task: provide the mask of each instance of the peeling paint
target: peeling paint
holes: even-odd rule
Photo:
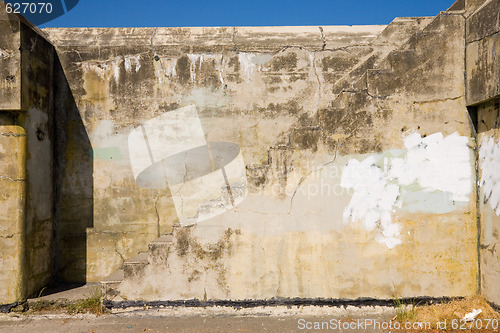
[[[350,160],[343,171],[341,179],[341,186],[355,191],[348,206],[344,210],[344,223],[361,221],[365,229],[371,231],[377,229],[376,240],[390,249],[397,245],[401,244],[400,236],[400,226],[392,222],[392,214],[396,208],[410,207],[410,210],[417,210],[421,206],[421,212],[431,211],[435,213],[445,213],[458,207],[455,202],[469,202],[472,189],[472,172],[470,150],[468,146],[468,138],[454,133],[444,138],[441,132],[422,138],[419,133],[412,133],[404,137],[404,145],[407,150],[388,152],[384,154],[372,155],[360,162],[354,159]],[[444,207],[440,205],[432,206],[427,204],[438,196],[446,203]]]

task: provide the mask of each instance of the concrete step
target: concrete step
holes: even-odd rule
[[[150,264],[157,266],[166,266],[169,253],[174,246],[174,238],[172,234],[163,235],[163,236],[149,243],[148,248],[149,260]]]
[[[152,241],[148,244],[159,244],[172,243],[174,239],[172,234],[167,234],[165,235],[164,235],[155,240]]]
[[[125,261],[124,264],[125,265],[143,264],[148,262],[148,253],[146,252],[142,252],[130,259]]]
[[[367,95],[365,90],[353,90],[349,91],[344,91],[331,103],[331,108],[342,110],[351,109],[354,105],[358,105],[365,102],[369,96]]]
[[[112,300],[120,299],[118,288],[123,281],[129,279],[140,279],[143,274],[146,267],[151,263],[156,265],[161,264],[166,265],[166,261],[171,248],[175,242],[172,234],[166,234],[152,241],[148,245],[148,252],[142,252],[132,258],[125,261],[122,269],[118,270],[101,281],[101,287],[105,299]]]
[[[119,270],[113,273],[100,282],[102,283],[100,284],[107,284],[120,283],[122,282],[124,277],[124,273],[122,269]]]
[[[434,17],[414,17],[410,18],[396,18],[369,44],[374,46],[374,50],[371,54],[367,56],[363,62],[357,65],[347,74],[336,82],[333,86],[333,93],[338,94],[344,90],[350,90],[355,87],[358,88],[358,85],[353,85],[353,82],[357,83],[365,74],[367,70],[377,68],[384,62],[390,52],[396,50],[401,49],[414,35],[419,33],[429,25],[433,21]],[[366,87],[361,89],[366,89]]]
[[[120,270],[117,271],[113,273],[101,281],[101,290],[104,298],[109,300],[113,300],[119,297],[119,293],[118,288],[124,279],[124,271],[120,269]]]
[[[124,262],[123,267],[124,275],[124,279],[139,277],[143,272],[145,268],[148,264],[148,252],[144,252],[140,253],[136,256]]]

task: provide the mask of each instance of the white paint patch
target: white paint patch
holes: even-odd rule
[[[84,71],[91,71],[97,74],[100,79],[104,80],[108,80],[113,76],[116,82],[119,80],[119,69],[120,65],[123,60],[119,58],[118,59],[114,59],[110,61],[105,62],[97,63],[90,62],[84,63],[82,65]]]
[[[354,159],[349,161],[342,174],[340,185],[349,189],[354,189],[354,193],[349,204],[344,211],[344,222],[348,222],[351,218],[354,221],[362,221],[365,229],[371,231],[378,227],[381,234],[376,236],[376,240],[380,243],[392,248],[402,242],[398,239],[400,226],[392,223],[391,218],[391,214],[396,203],[399,193],[399,186],[390,183],[386,173],[376,165],[376,160],[375,156],[371,156],[360,162]]]
[[[177,59],[173,58],[160,58],[159,61],[155,61],[155,73],[159,84],[167,83],[170,79],[175,78],[177,74],[176,71]]]
[[[259,69],[254,60],[257,56],[255,54],[249,53],[240,52],[239,54],[238,52],[238,58],[241,72],[245,75],[245,80],[248,82],[252,81],[252,79],[256,71]]]
[[[494,210],[497,216],[500,215],[500,140],[496,140],[489,136],[484,136],[481,141],[479,149],[479,163],[481,170],[481,178],[479,184],[481,187],[486,201],[489,202],[490,207]]]
[[[441,191],[451,193],[454,201],[461,201],[468,202],[472,190],[471,183],[472,171],[470,165],[470,153],[468,145],[468,138],[454,133],[444,138],[442,133],[436,133],[423,138],[417,133],[413,133],[404,138],[404,144],[407,149],[407,153],[404,159],[400,158],[392,159],[389,172],[390,177],[397,180],[400,185],[407,186],[413,184],[417,184],[427,191]]]
[[[469,202],[472,189],[472,168],[470,162],[470,151],[468,145],[468,138],[454,133],[444,138],[441,133],[436,133],[427,137],[423,138],[417,133],[412,133],[404,138],[405,151],[398,157],[389,156],[383,157],[373,155],[362,161],[350,160],[343,171],[341,179],[341,186],[355,191],[349,204],[344,211],[344,223],[361,221],[364,228],[370,231],[378,229],[378,234],[374,237],[378,242],[392,248],[402,242],[399,238],[401,226],[392,222],[392,214],[396,207],[400,207],[403,203],[399,192],[403,187],[411,186],[424,193],[432,193],[439,191],[448,193],[454,201]]]
[[[201,66],[203,61],[203,55],[199,54],[187,54],[188,59],[189,57],[190,63],[190,75],[191,81],[195,81],[196,79],[196,70],[198,66],[198,69],[202,67]]]
[[[138,72],[141,66],[140,61],[140,55],[135,55],[137,56],[125,56],[124,59],[125,70],[129,73],[132,69],[132,64],[136,65],[135,66],[135,72]]]

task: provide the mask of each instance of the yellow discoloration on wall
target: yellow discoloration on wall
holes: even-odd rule
[[[190,252],[182,256],[173,250],[169,252],[168,274],[159,267],[147,267],[142,286],[123,283],[123,297],[160,298],[190,297],[205,298],[334,297],[352,298],[366,296],[390,298],[396,292],[406,296],[472,294],[477,283],[474,250],[476,216],[461,209],[445,214],[404,214],[400,211],[394,212],[393,221],[402,225],[401,237],[403,244],[390,250],[374,241],[376,233],[367,231],[359,224],[345,225],[342,216],[352,193],[340,187],[339,182],[342,170],[349,158],[364,154],[403,148],[402,134],[414,130],[424,136],[439,132],[446,136],[453,133],[469,136],[470,126],[465,105],[463,81],[463,18],[455,15],[436,17],[420,39],[390,40],[404,52],[377,61],[382,71],[359,73],[346,83],[351,71],[370,57],[389,53],[381,37],[380,44],[357,46],[347,55],[345,50],[325,50],[295,46],[274,50],[274,45],[257,28],[250,47],[233,49],[211,35],[196,47],[188,46],[198,33],[190,29],[170,30],[167,38],[162,30],[148,30],[153,36],[153,51],[150,43],[123,50],[123,54],[141,54],[139,72],[114,71],[112,66],[121,69],[116,53],[101,50],[83,60],[83,80],[79,85],[86,93],[77,101],[95,147],[115,147],[122,152],[123,161],[94,159],[94,227],[89,231],[87,258],[87,279],[94,281],[108,275],[109,267],[118,268],[124,260],[146,249],[137,242],[130,244],[130,256],[122,258],[116,253],[119,242],[127,238],[128,233],[140,233],[146,243],[173,227],[176,217],[169,190],[144,190],[135,185],[127,159],[127,147],[121,137],[147,120],[187,105],[196,104],[207,141],[236,143],[240,146],[246,166],[250,197],[234,210],[193,229],[188,243],[214,245],[228,228],[242,232],[231,237],[232,250],[214,262]],[[112,133],[103,141],[99,128],[102,120],[111,122]],[[311,185],[320,186],[330,185],[330,192],[310,195]],[[427,46],[443,42],[444,52],[430,52]],[[328,164],[336,173],[332,178],[318,172]],[[163,275],[175,276],[178,281],[163,287]],[[98,248],[113,254],[100,263]],[[335,85],[340,79],[346,91],[338,94]],[[187,39],[181,44],[171,44],[173,36]],[[445,241],[462,236],[463,244]],[[303,38],[295,32],[289,32],[286,38]],[[229,288],[220,287],[217,281],[223,280]],[[471,194],[469,206],[476,201]],[[112,242],[106,233],[113,233]],[[416,281],[412,276],[423,275]]]
[[[110,95],[110,84],[113,79],[117,85],[119,69],[122,63],[121,59],[118,60],[100,63],[89,62],[82,64],[83,76],[83,86],[86,94],[82,96],[83,100],[92,103],[97,103],[102,111],[106,113],[117,108],[114,100]]]
[[[2,209],[0,216],[0,270],[2,274],[0,281],[0,303],[13,303],[26,296],[24,282],[26,278],[24,267],[25,213],[26,187],[26,148],[27,142],[26,131],[18,126],[0,126],[0,186],[2,190],[0,196],[0,205]]]
[[[403,225],[403,244],[391,250],[373,241],[374,234],[365,230],[359,225],[353,225],[342,231],[318,232],[287,232],[263,237],[244,228],[221,230],[221,238],[231,230],[230,243],[218,257],[200,256],[196,250],[200,245],[182,230],[177,230],[177,240],[170,249],[167,266],[151,267],[143,277],[134,281],[128,281],[121,286],[121,293],[127,297],[150,300],[203,298],[214,299],[248,299],[280,297],[294,297],[313,298],[318,297],[351,298],[362,297],[391,298],[396,295],[404,295],[408,297],[423,295],[435,297],[443,296],[442,290],[449,290],[449,296],[470,295],[475,293],[477,275],[475,221],[467,217],[475,213],[462,211],[439,216],[418,214],[399,216],[395,219]],[[212,278],[213,274],[223,275],[229,290],[216,284],[217,279]],[[220,241],[203,245],[205,249],[215,248]],[[201,272],[201,278],[192,279],[194,272]],[[165,275],[177,277],[168,281],[163,280]],[[455,240],[451,245],[449,239]],[[272,229],[272,221],[268,227]],[[281,259],[275,260],[276,255]]]

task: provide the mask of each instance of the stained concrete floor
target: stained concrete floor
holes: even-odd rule
[[[339,317],[327,316],[227,316],[198,317],[186,316],[182,317],[144,316],[133,316],[105,315],[97,317],[86,315],[85,316],[61,317],[33,316],[7,320],[0,318],[0,332],[90,332],[94,333],[101,332],[176,332],[284,332],[364,332],[368,333],[383,332],[383,330],[370,327],[359,329],[340,329],[324,324],[323,329],[314,329],[314,322],[331,324],[333,319]],[[360,319],[364,321],[368,317],[363,315]],[[358,318],[350,318],[347,320],[355,320]]]
[[[258,307],[242,309],[215,306],[206,308],[194,307],[170,307],[111,309],[109,313],[97,316],[90,314],[71,315],[61,312],[46,312],[37,314],[21,313],[0,314],[0,332],[93,332],[125,332],[129,333],[142,332],[247,332],[362,332],[366,333],[385,332],[381,329],[375,329],[371,326],[358,326],[354,329],[343,329],[335,326],[339,326],[339,322],[363,323],[367,320],[380,323],[387,323],[394,316],[395,308],[376,306],[356,307],[352,306],[342,307],[316,306],[278,306]],[[86,298],[93,294],[95,290],[99,288],[99,284],[90,284],[82,286],[64,286],[59,288],[46,290],[41,297],[29,300],[29,302],[35,302],[42,299],[48,301],[59,301],[68,300],[73,301]]]

